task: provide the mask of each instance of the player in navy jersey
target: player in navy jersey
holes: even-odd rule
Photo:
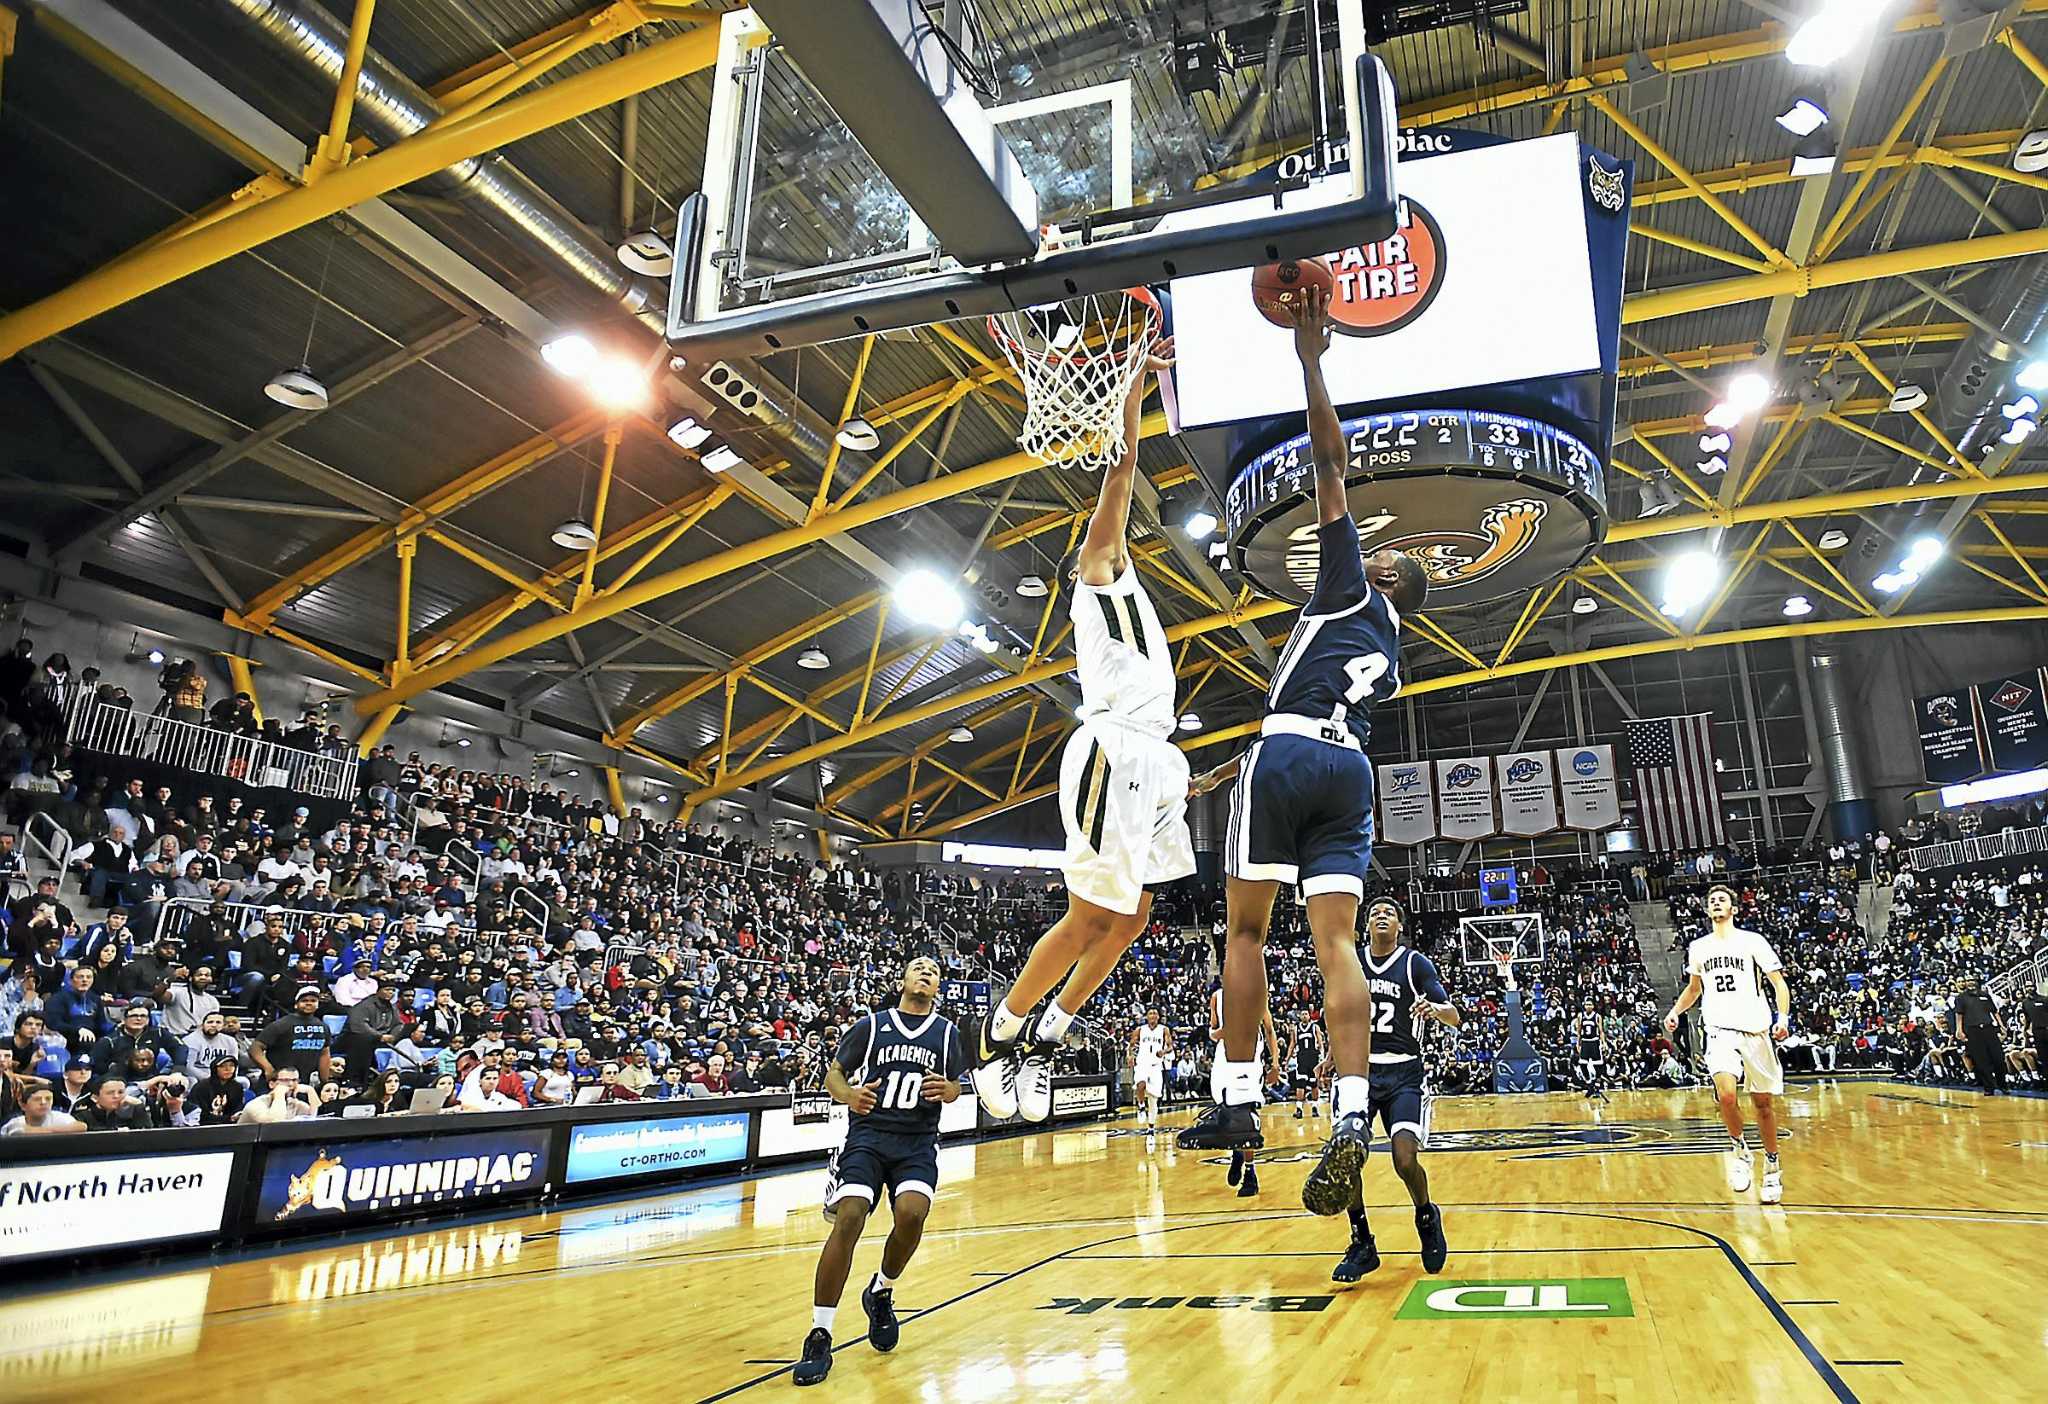
[[[1589,998],[1584,1003],[1582,1011],[1573,1021],[1572,1029],[1576,1052],[1576,1069],[1585,1096],[1590,1100],[1609,1101],[1602,1086],[1606,1048],[1605,1031],[1592,1002]]]
[[[1328,292],[1313,291],[1291,311],[1306,393],[1320,539],[1317,583],[1276,666],[1258,739],[1242,757],[1201,777],[1193,787],[1197,794],[1236,774],[1226,846],[1228,952],[1224,976],[1227,1067],[1221,1102],[1179,1138],[1185,1149],[1260,1147],[1257,1070],[1252,1058],[1259,1011],[1268,1005],[1263,949],[1275,896],[1283,883],[1300,886],[1325,990],[1325,1024],[1336,1077],[1331,1138],[1304,1185],[1303,1204],[1318,1215],[1342,1213],[1357,1196],[1358,1175],[1370,1146],[1364,1123],[1370,1102],[1371,1000],[1357,955],[1357,917],[1370,855],[1372,771],[1366,756],[1370,709],[1399,691],[1399,618],[1424,602],[1428,577],[1415,559],[1389,550],[1364,559],[1347,498],[1348,447],[1322,375],[1321,358],[1330,343]]]
[[[846,1139],[831,1161],[824,1211],[834,1224],[815,1270],[813,1323],[792,1376],[798,1386],[820,1383],[831,1370],[833,1321],[865,1222],[885,1187],[890,1195],[893,1221],[878,1271],[862,1293],[871,1346],[885,1352],[895,1348],[900,1330],[893,1306],[893,1287],[918,1247],[936,1189],[940,1106],[957,1099],[967,1058],[957,1028],[934,1011],[942,972],[934,959],[919,955],[906,964],[898,1005],[863,1016],[847,1030],[826,1070],[825,1088],[851,1112]]]
[[[1389,1135],[1393,1165],[1412,1197],[1424,1271],[1441,1272],[1448,1252],[1440,1208],[1433,1204],[1419,1153],[1427,1144],[1431,1108],[1420,1039],[1423,1021],[1433,1019],[1455,1028],[1462,1022],[1431,959],[1405,944],[1406,912],[1391,897],[1377,897],[1367,907],[1368,950],[1363,965],[1373,998],[1374,1015],[1367,1131],[1376,1115]],[[1347,1206],[1352,1230],[1350,1246],[1332,1275],[1335,1281],[1352,1282],[1377,1268],[1379,1260],[1361,1196]]]

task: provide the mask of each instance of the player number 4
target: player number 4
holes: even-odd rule
[[[1368,699],[1379,682],[1388,672],[1389,660],[1383,653],[1376,652],[1350,659],[1345,666],[1345,671],[1352,683],[1345,695],[1346,704],[1356,705]]]

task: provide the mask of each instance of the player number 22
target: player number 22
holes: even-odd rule
[[[1375,1001],[1374,1007],[1375,1015],[1373,1023],[1373,1031],[1375,1035],[1392,1034],[1395,1012],[1395,1004],[1389,1000]]]
[[[1357,704],[1366,700],[1389,670],[1389,660],[1383,653],[1375,652],[1349,659],[1344,670],[1352,683],[1345,695],[1346,704]]]
[[[1715,988],[1718,993],[1735,993],[1738,983],[1737,978],[1733,974],[1723,973],[1715,975]]]
[[[877,1100],[877,1108],[891,1108],[908,1111],[918,1108],[922,1092],[922,1074],[914,1071],[900,1070],[888,1073],[882,1090]]]

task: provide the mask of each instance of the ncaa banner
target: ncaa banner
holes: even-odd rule
[[[1534,750],[1495,757],[1500,803],[1501,831],[1506,835],[1528,837],[1550,833],[1558,828],[1558,809],[1551,754],[1550,750]]]
[[[1431,768],[1427,762],[1377,766],[1382,818],[1380,840],[1388,844],[1411,846],[1436,838],[1436,818],[1431,781]]]
[[[1565,828],[1582,831],[1597,831],[1617,827],[1620,822],[1619,791],[1612,744],[1560,748],[1554,751],[1556,772],[1562,797],[1562,817]]]
[[[1450,840],[1477,840],[1492,836],[1498,832],[1494,801],[1493,766],[1490,757],[1480,756],[1435,761],[1441,837]]]

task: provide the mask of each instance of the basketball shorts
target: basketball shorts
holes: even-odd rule
[[[842,1146],[834,1153],[829,1163],[824,1205],[825,1217],[832,1217],[839,1201],[851,1198],[863,1199],[872,1209],[886,1188],[891,1202],[902,1192],[915,1192],[935,1201],[938,1175],[936,1135],[868,1129],[855,1119]]]
[[[1095,905],[1126,916],[1137,913],[1144,889],[1191,875],[1197,868],[1185,810],[1190,773],[1185,754],[1170,742],[1142,730],[1099,719],[1082,723],[1067,743],[1062,756],[1059,793],[1065,836],[1062,867],[1069,892]]]
[[[1164,1095],[1166,1085],[1164,1063],[1158,1059],[1139,1059],[1135,1065],[1134,1074],[1134,1086],[1144,1086],[1156,1095]]]
[[[1732,1029],[1709,1028],[1706,1032],[1705,1061],[1710,1077],[1725,1074],[1736,1077],[1751,1094],[1783,1095],[1783,1074],[1775,1045],[1769,1033],[1750,1033]]]
[[[1226,848],[1226,873],[1241,879],[1298,884],[1304,897],[1345,892],[1362,900],[1372,841],[1372,766],[1360,751],[1310,738],[1283,734],[1261,738],[1248,752],[1233,790]]]
[[[1431,1098],[1426,1089],[1424,1064],[1420,1058],[1395,1063],[1373,1064],[1369,1071],[1370,1095],[1367,1123],[1369,1129],[1375,1118],[1381,1121],[1390,1137],[1404,1131],[1414,1135],[1421,1147],[1427,1148]]]

